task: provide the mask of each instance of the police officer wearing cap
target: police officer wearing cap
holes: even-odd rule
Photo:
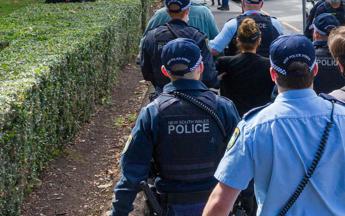
[[[327,41],[330,31],[340,25],[336,17],[330,14],[325,13],[320,15],[315,19],[313,24],[314,32],[313,36],[314,40],[313,44],[316,52],[316,57],[319,68],[318,74],[315,78],[314,83],[314,90],[318,93],[328,93],[345,85],[345,79],[341,75],[338,67],[336,62],[331,55],[328,48]]]
[[[222,30],[215,39],[211,40],[209,44],[213,55],[218,55],[223,52],[226,47],[229,47],[225,51],[225,55],[234,55],[238,53],[236,38],[238,28],[243,20],[248,17],[254,19],[258,25],[262,34],[262,39],[261,44],[258,50],[258,54],[263,56],[268,57],[269,53],[269,47],[272,41],[278,37],[278,36],[283,34],[283,28],[280,22],[275,18],[265,15],[261,11],[263,4],[264,0],[242,0],[242,6],[244,13],[240,15],[234,19],[229,20],[224,26]]]
[[[169,42],[163,48],[161,57],[163,73],[170,78],[171,82],[165,86],[161,95],[148,105],[142,109],[130,137],[122,154],[121,161],[122,175],[115,189],[116,198],[113,204],[113,216],[127,215],[133,208],[132,203],[140,189],[138,184],[149,177],[150,162],[153,158],[156,169],[155,186],[159,196],[161,204],[165,211],[164,215],[173,216],[179,216],[183,215],[194,216],[200,215],[210,193],[217,181],[213,176],[219,162],[225,151],[227,143],[239,119],[236,109],[232,102],[225,98],[218,96],[211,91],[200,81],[204,67],[199,47],[190,39],[180,38]]]
[[[162,74],[161,69],[161,62],[160,57],[163,46],[173,39],[180,38],[189,38],[195,41],[201,51],[205,69],[202,78],[203,83],[208,87],[217,87],[218,85],[217,75],[213,59],[206,42],[207,37],[197,29],[188,25],[187,23],[189,18],[189,11],[191,4],[190,0],[165,0],[165,4],[169,14],[173,20],[148,32],[142,44],[141,57],[141,69],[144,79],[151,82],[155,88],[156,94],[157,95],[161,92],[165,84],[169,83],[169,79]]]
[[[308,38],[312,38],[313,30],[312,32],[312,27],[314,19],[318,16],[324,13],[329,13],[335,16],[338,20],[341,26],[345,24],[345,6],[343,1],[341,0],[321,0],[319,4],[319,2],[314,6],[316,7],[314,17],[312,17],[308,18],[306,28],[304,32],[304,33]]]
[[[333,101],[326,100],[318,96],[312,89],[313,81],[318,69],[313,46],[309,39],[301,35],[290,35],[288,36],[281,36],[273,42],[270,49],[271,68],[271,76],[277,85],[279,94],[272,104],[253,110],[247,114],[239,124],[232,137],[227,150],[215,174],[219,182],[212,193],[204,211],[204,216],[226,216],[240,190],[245,188],[251,179],[254,179],[255,190],[258,206],[257,215],[305,215],[340,216],[345,214],[345,184],[344,180],[345,172],[345,107]]]
[[[328,41],[328,44],[332,55],[336,62],[339,67],[340,72],[341,76],[345,78],[345,27],[343,26],[342,26],[338,28],[331,31]],[[345,103],[345,85],[330,93],[331,96]]]

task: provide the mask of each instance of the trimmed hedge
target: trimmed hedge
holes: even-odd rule
[[[39,183],[38,175],[47,162],[61,151],[62,145],[73,137],[82,122],[88,120],[96,104],[104,102],[107,97],[121,67],[131,59],[137,50],[138,42],[140,38],[142,20],[143,3],[138,0],[100,0],[95,3],[43,4],[34,5],[16,11],[6,18],[0,18],[0,41],[8,42],[9,46],[0,51],[0,215],[19,215],[20,207],[25,193],[30,191],[33,185]]]

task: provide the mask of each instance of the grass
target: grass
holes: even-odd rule
[[[29,4],[36,3],[40,2],[42,0],[0,0],[0,17],[3,16],[7,15],[13,12],[13,11],[25,6]]]

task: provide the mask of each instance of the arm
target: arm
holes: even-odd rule
[[[239,195],[240,191],[241,190],[238,190],[221,183],[218,183],[215,188],[211,194],[205,207],[203,212],[203,216],[225,216],[229,215],[229,214],[232,209],[238,195]]]
[[[152,44],[154,39],[152,36],[153,32],[151,31],[147,34],[142,43],[140,59],[140,64],[141,70],[143,77],[146,81],[153,81],[153,68],[151,62],[151,57],[153,53],[153,49]]]
[[[210,88],[218,88],[219,84],[219,82],[217,76],[217,72],[215,68],[215,64],[213,58],[207,45],[205,39],[203,39],[199,44],[200,50],[201,48],[201,54],[203,59],[204,67],[205,65],[204,71],[202,75],[202,80],[205,85]]]
[[[153,147],[151,133],[151,123],[150,116],[146,107],[141,112],[139,116],[135,126],[132,131],[131,135],[127,142],[121,158],[121,178],[117,184],[115,188],[115,198],[113,205],[112,216],[126,216],[134,209],[132,204],[137,194],[140,190],[140,182],[147,179],[150,169],[150,162],[152,157]]]
[[[209,45],[211,49],[211,51],[213,55],[221,53],[226,47],[232,39],[237,31],[237,21],[236,19],[232,19],[225,24],[222,30],[214,39],[210,41]]]
[[[281,23],[275,18],[271,18],[272,25],[273,25],[276,30],[277,30],[280,35],[283,35],[285,31],[285,30]]]

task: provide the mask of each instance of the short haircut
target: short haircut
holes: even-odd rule
[[[341,26],[341,27],[336,28],[333,30],[331,32],[328,39],[328,43],[329,49],[333,57],[334,58],[339,61],[342,66],[345,66],[345,26]]]
[[[276,73],[278,74],[277,81],[278,85],[284,88],[291,89],[300,89],[309,88],[312,84],[314,80],[314,76],[312,72],[313,71],[310,71],[309,67],[305,62],[295,61],[290,64],[286,70],[288,75],[283,75],[278,72]]]
[[[184,18],[184,17],[189,10],[190,9],[183,10],[185,11],[177,12],[172,12],[167,9],[167,11],[170,17],[174,19],[180,19]]]

